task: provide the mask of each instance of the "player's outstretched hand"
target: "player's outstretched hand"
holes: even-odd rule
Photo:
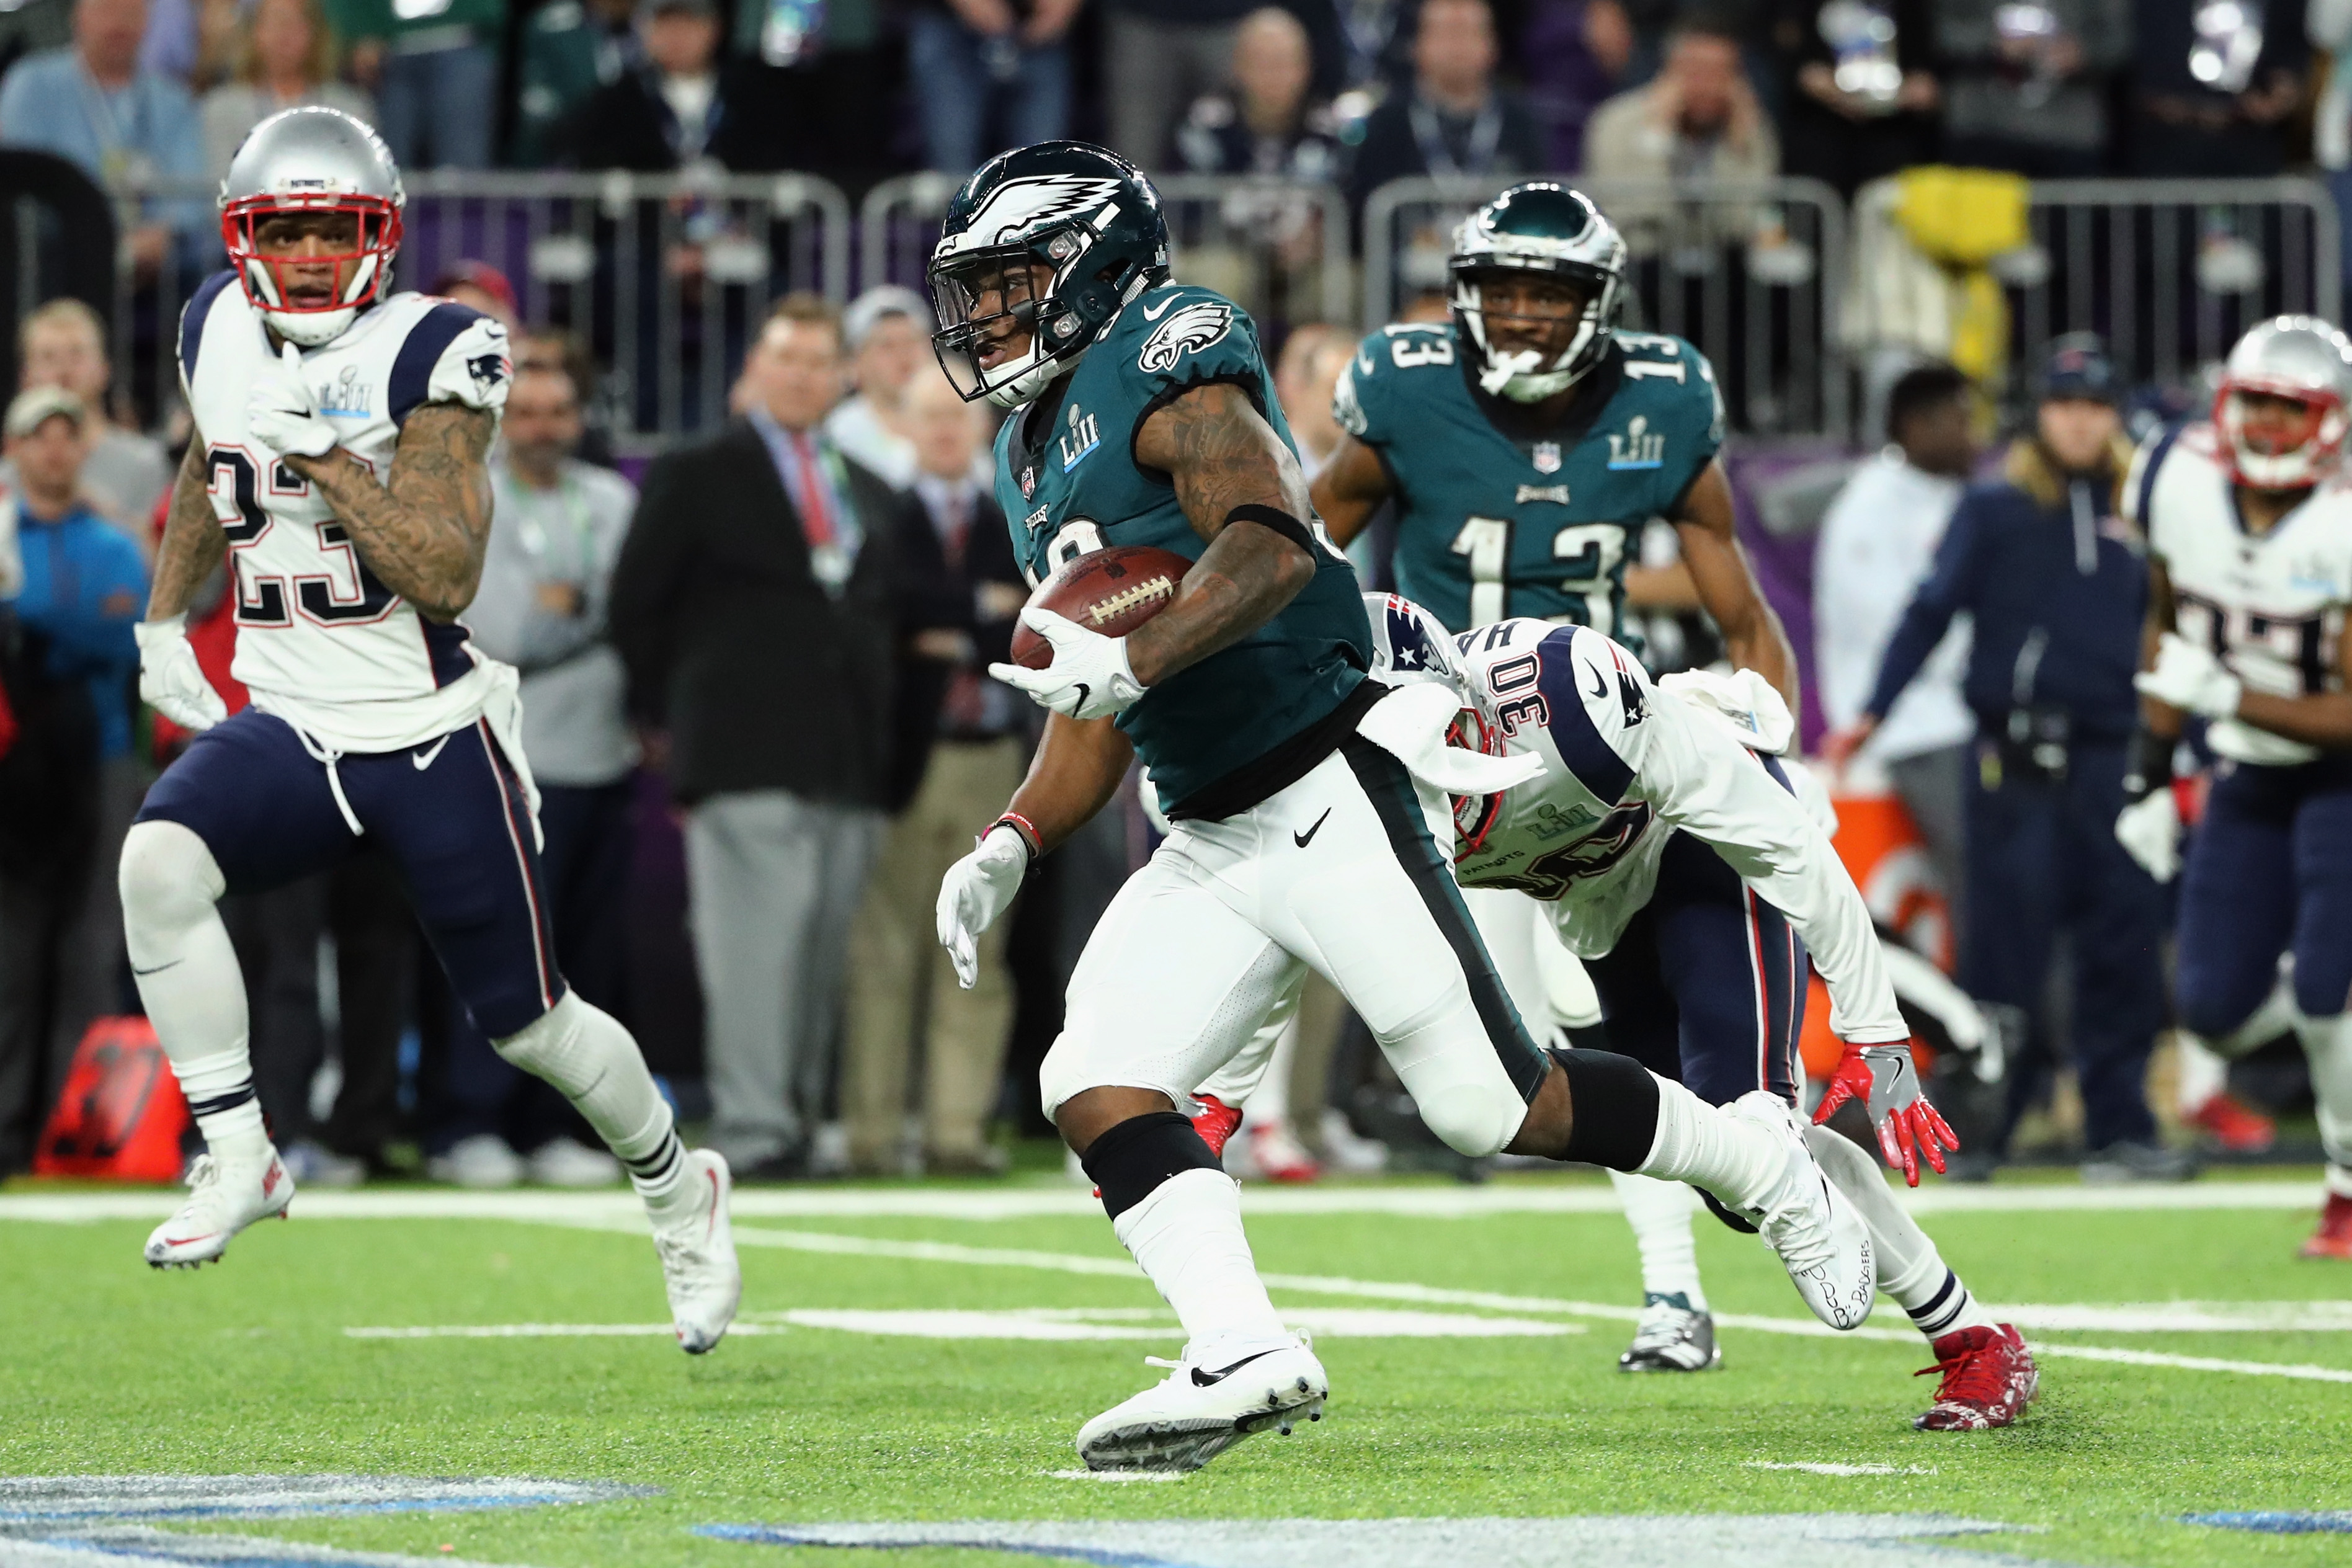
[[[279,456],[323,457],[339,444],[338,431],[320,414],[302,366],[299,350],[290,342],[285,344],[282,358],[257,374],[248,395],[247,426],[249,434]]]
[[[2242,684],[2211,651],[2172,632],[2163,633],[2154,668],[2134,677],[2135,688],[2144,695],[2180,710],[2210,719],[2234,717],[2242,693]]]
[[[1039,671],[1011,664],[991,664],[990,675],[1031,695],[1041,706],[1076,720],[1089,721],[1114,716],[1136,701],[1147,689],[1133,675],[1127,653],[1126,639],[1105,637],[1052,611],[1035,605],[1022,611],[1022,623],[1046,638],[1054,649],[1050,667]]]
[[[2124,808],[2116,821],[2116,835],[2128,855],[2158,883],[2168,883],[2180,871],[2181,816],[2173,790],[2168,786],[2151,791],[2146,797]]]
[[[140,700],[184,729],[197,732],[207,729],[227,718],[226,703],[205,676],[184,632],[184,615],[133,624],[141,657]]]
[[[1926,1097],[1918,1078],[1908,1041],[1858,1046],[1850,1042],[1813,1119],[1820,1125],[1849,1100],[1864,1101],[1887,1165],[1903,1170],[1908,1185],[1916,1187],[1921,1156],[1938,1175],[1946,1172],[1945,1153],[1959,1149],[1957,1136]]]
[[[971,990],[977,982],[977,940],[1003,912],[1024,884],[1030,857],[1026,843],[1015,827],[1000,822],[982,835],[974,850],[951,866],[944,877],[936,907],[937,938],[947,951],[960,986]]]

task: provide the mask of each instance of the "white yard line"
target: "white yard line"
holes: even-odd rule
[[[1552,1214],[1615,1214],[1620,1205],[1606,1184],[1573,1179],[1549,1182],[1499,1182],[1484,1185],[1341,1184],[1305,1189],[1251,1184],[1243,1189],[1245,1213],[1265,1217],[1370,1215],[1433,1219]],[[1898,1193],[1917,1214],[2317,1209],[2323,1194],[2316,1181],[2251,1181],[2099,1187],[2065,1184],[1968,1186],[1944,1184]],[[964,1189],[832,1187],[738,1189],[732,1213],[743,1219],[899,1217],[977,1222],[1099,1215],[1100,1205],[1080,1187],[1056,1185]],[[638,1202],[625,1192],[572,1193],[530,1190],[488,1193],[428,1188],[380,1188],[352,1192],[305,1190],[297,1196],[295,1215],[317,1219],[467,1219],[578,1223],[639,1215]],[[0,1220],[76,1223],[166,1217],[182,1201],[178,1189],[140,1188],[100,1192],[20,1191],[0,1194]]]

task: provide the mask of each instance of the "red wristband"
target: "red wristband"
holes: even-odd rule
[[[984,829],[982,837],[997,826],[1009,826],[1023,841],[1032,865],[1043,856],[1042,840],[1037,831],[1025,816],[1007,810]]]

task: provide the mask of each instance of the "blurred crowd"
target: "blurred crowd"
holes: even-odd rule
[[[142,174],[217,180],[242,134],[269,111],[300,102],[343,107],[378,125],[404,168],[803,169],[858,188],[898,170],[966,172],[993,150],[1070,134],[1104,142],[1152,172],[1286,174],[1366,192],[1397,176],[1580,172],[1593,177],[1814,175],[1848,193],[1873,176],[1937,160],[2030,174],[2262,175],[2308,159],[2340,168],[2352,150],[2352,98],[2330,81],[2324,61],[2352,36],[2352,5],[2333,0],[25,0],[0,12],[0,143],[58,153],[105,181]],[[169,225],[205,223],[201,205],[158,213],[135,241],[152,266]]]

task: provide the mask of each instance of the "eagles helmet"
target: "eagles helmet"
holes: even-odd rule
[[[280,338],[309,348],[327,343],[349,327],[361,310],[383,295],[388,286],[391,261],[401,242],[404,193],[396,165],[384,143],[370,127],[347,113],[321,106],[301,106],[276,113],[254,127],[233,158],[218,195],[224,243],[247,298]],[[271,216],[294,212],[350,213],[355,221],[356,247],[352,251],[302,258],[307,263],[335,262],[334,298],[325,305],[295,305],[277,272],[280,262],[258,255],[255,227]]]
[[[1450,303],[1459,332],[1475,353],[1479,384],[1488,394],[1524,403],[1538,402],[1566,389],[1601,363],[1613,332],[1626,264],[1626,245],[1613,226],[1583,194],[1553,182],[1533,182],[1516,185],[1467,216],[1456,230],[1449,265]],[[1573,341],[1546,364],[1536,349],[1499,353],[1489,339],[1481,281],[1504,271],[1539,273],[1574,283],[1586,297]]]
[[[2235,481],[2257,489],[2296,489],[2313,486],[2339,461],[2352,417],[2352,341],[2330,323],[2311,316],[2293,315],[2275,318],[2249,330],[2228,354],[2211,415]],[[2246,394],[2264,395],[2300,403],[2305,411],[2292,440],[2274,450],[2263,450],[2249,439],[2241,395]]]
[[[1158,194],[1138,168],[1103,148],[1061,140],[1017,149],[993,157],[970,177],[951,200],[927,273],[940,325],[933,339],[940,363],[961,396],[1009,408],[1025,404],[1082,357],[1126,302],[1166,279],[1169,268],[1169,233]],[[1028,347],[996,365],[982,365],[982,357],[992,346],[1026,332]],[[1048,269],[1051,282],[1032,296],[1032,266]]]

